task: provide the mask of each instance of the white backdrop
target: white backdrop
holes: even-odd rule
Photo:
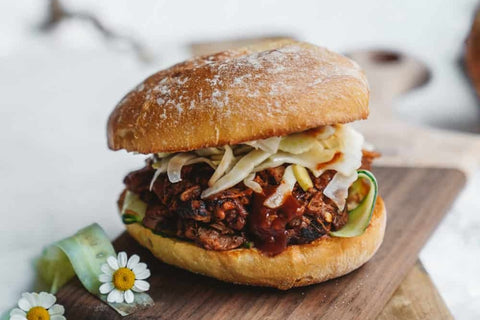
[[[435,109],[434,117],[449,117],[461,115],[460,124],[465,114],[474,113],[478,106],[464,86],[455,64],[470,23],[475,1],[459,0],[417,1],[373,1],[160,1],[78,0],[64,1],[70,9],[92,10],[109,27],[136,36],[145,44],[154,57],[153,64],[143,64],[127,49],[115,43],[108,43],[86,22],[68,21],[49,34],[40,33],[35,28],[44,16],[45,1],[0,1],[0,213],[0,312],[13,305],[21,292],[30,289],[33,277],[32,260],[45,245],[66,236],[93,222],[101,223],[112,239],[122,231],[122,225],[116,215],[115,201],[122,187],[121,181],[125,173],[141,165],[143,157],[107,150],[105,126],[107,116],[124,93],[152,72],[188,56],[186,42],[246,35],[285,33],[340,51],[370,47],[386,47],[404,50],[427,62],[434,72],[433,81],[426,87],[403,99],[398,105],[401,115],[414,121],[432,121],[428,115]],[[478,319],[480,315],[480,267],[479,204],[476,198],[480,188],[480,174],[469,185],[422,253],[422,259],[453,313],[460,319]],[[432,107],[423,113],[415,110],[420,103]]]

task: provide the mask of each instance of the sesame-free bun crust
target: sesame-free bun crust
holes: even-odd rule
[[[141,153],[175,152],[236,143],[293,133],[324,125],[352,122],[368,117],[368,85],[364,74],[356,63],[341,55],[308,43],[288,40],[263,43],[245,48],[227,51],[186,61],[152,75],[125,96],[111,114],[108,123],[108,142],[111,149],[124,149]]]
[[[361,236],[350,238],[336,238],[330,237],[320,238],[309,244],[288,246],[281,254],[271,257],[265,255],[256,249],[237,249],[225,251],[206,250],[192,243],[173,238],[166,238],[155,234],[150,230],[138,224],[131,224],[126,226],[131,236],[148,249],[159,259],[169,264],[197,273],[216,278],[220,280],[241,284],[273,287],[284,290],[294,287],[303,286],[321,282],[344,275],[360,267],[372,257],[382,242],[386,223],[386,212],[382,198],[378,197],[370,224],[366,230]]]

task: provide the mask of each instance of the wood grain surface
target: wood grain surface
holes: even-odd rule
[[[453,317],[435,287],[426,271],[419,260],[407,275],[388,302],[376,320],[425,320],[429,319],[434,320],[451,320]]]
[[[157,262],[148,251],[142,248],[124,233],[114,243],[117,250],[126,250],[129,254],[137,253],[149,264],[153,275],[150,279],[152,288],[150,293],[155,301],[155,306],[123,319],[321,319],[376,319],[394,292],[415,263],[418,253],[451,204],[464,183],[465,179],[464,174],[456,170],[435,168],[375,168],[374,172],[379,181],[380,191],[385,200],[388,214],[387,228],[384,242],[372,260],[361,268],[343,277],[317,285],[285,291],[280,291],[273,289],[233,285],[198,275]],[[69,320],[80,319],[122,319],[118,314],[96,298],[87,293],[76,279],[61,289],[57,296],[59,303],[63,304],[67,311],[66,315]]]

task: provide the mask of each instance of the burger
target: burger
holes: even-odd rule
[[[377,153],[365,150],[363,136],[347,123],[367,118],[369,91],[366,77],[357,64],[346,57],[309,43],[286,40],[258,44],[254,46],[194,58],[153,74],[126,95],[115,108],[108,120],[108,142],[110,148],[148,155],[143,168],[129,173],[124,180],[125,188],[118,202],[120,212],[129,234],[163,262],[197,273],[229,282],[286,289],[313,284],[344,275],[360,267],[372,257],[383,240],[386,218],[384,203],[377,193],[377,181],[368,170]]]

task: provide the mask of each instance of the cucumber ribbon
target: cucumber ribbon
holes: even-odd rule
[[[122,216],[122,220],[124,224],[141,223],[144,217],[147,208],[147,204],[141,200],[139,196],[136,194],[127,190],[123,201],[122,212],[121,210]]]
[[[338,237],[354,237],[359,236],[364,233],[370,222],[374,209],[378,191],[377,181],[371,172],[364,170],[358,170],[358,179],[365,179],[369,184],[369,190],[366,196],[362,200],[357,207],[348,212],[348,222],[339,230],[330,233],[331,236]]]
[[[100,294],[99,289],[101,282],[97,279],[101,272],[101,267],[106,261],[109,256],[116,256],[115,250],[104,231],[98,224],[95,223],[83,229],[82,229],[72,236],[57,242],[46,248],[37,263],[37,268],[40,276],[50,287],[50,292],[54,294],[67,282],[76,274],[78,278],[87,291],[96,296],[106,303],[123,316],[129,315],[139,309],[153,305],[153,301],[149,295],[145,293],[135,293],[135,298],[134,302],[130,304],[124,303],[108,303],[105,295]]]

